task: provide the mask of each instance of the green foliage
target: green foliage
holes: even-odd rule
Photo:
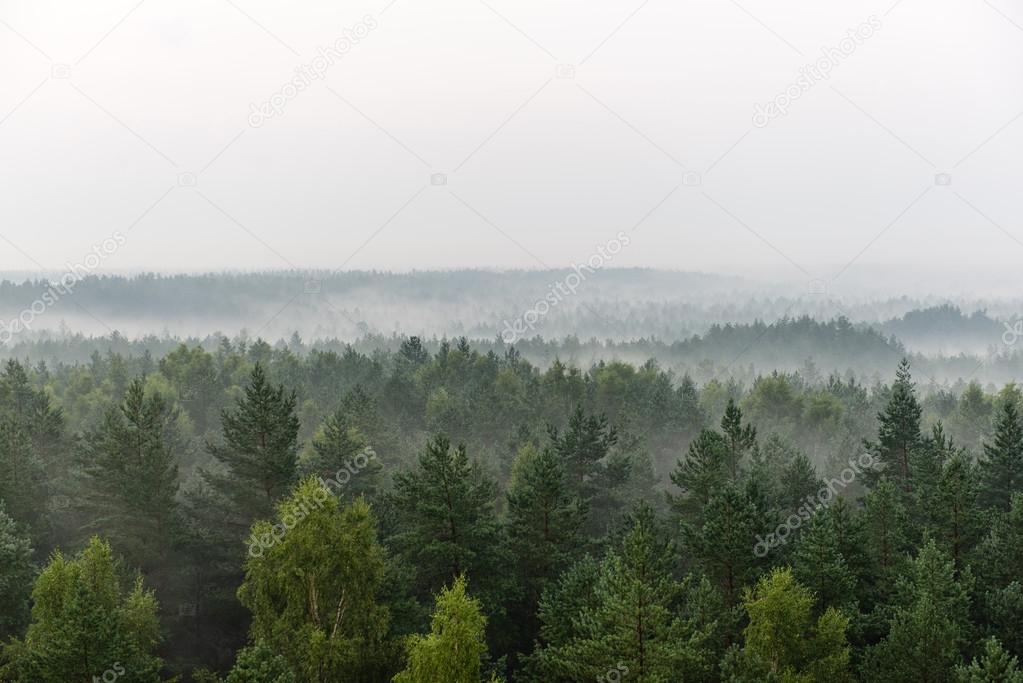
[[[777,568],[757,582],[755,589],[745,591],[743,602],[749,621],[744,631],[745,642],[743,648],[727,662],[726,679],[745,680],[761,675],[765,678],[783,683],[827,683],[853,680],[849,672],[850,650],[845,634],[850,620],[840,611],[829,606],[817,619],[813,618],[815,598],[812,592],[798,582],[788,568]]]
[[[884,410],[878,414],[878,441],[876,445],[867,444],[868,448],[874,451],[879,461],[879,470],[906,492],[911,491],[913,487],[913,475],[911,464],[914,452],[922,445],[921,424],[922,409],[916,398],[914,385],[911,378],[909,360],[903,359],[898,367],[895,380],[888,403]]]
[[[587,681],[598,679],[610,670],[625,668],[630,679],[643,683],[664,683],[681,678],[706,679],[716,666],[709,650],[715,624],[693,619],[683,619],[678,611],[684,586],[673,576],[672,567],[677,562],[676,551],[648,507],[642,506],[630,515],[628,530],[617,547],[610,550],[600,565],[590,600],[580,593],[588,589],[578,579],[585,577],[593,578],[594,564],[585,561],[545,600],[542,612],[545,622],[542,632],[549,641],[536,655],[534,669],[540,680]],[[555,606],[572,609],[566,614],[559,614]]]
[[[2,499],[0,502],[0,643],[7,641],[10,637],[21,635],[29,615],[29,599],[34,575],[31,542],[21,535],[13,519],[5,513]]]
[[[387,664],[385,638],[388,626],[388,610],[376,602],[384,576],[384,551],[377,541],[375,525],[368,505],[360,498],[340,509],[335,498],[313,477],[303,480],[289,497],[278,503],[277,510],[281,525],[276,528],[266,520],[253,525],[250,556],[245,563],[245,579],[238,593],[240,601],[252,612],[251,639],[287,661],[300,680],[328,682],[339,680],[364,681],[377,680]],[[270,541],[260,546],[259,539]]]
[[[1008,511],[1013,494],[1023,491],[1023,424],[1015,401],[1005,401],[998,415],[993,443],[984,443],[984,456],[980,461],[982,484],[982,498],[985,504]]]
[[[94,537],[81,553],[71,560],[56,552],[36,580],[33,595],[32,619],[24,639],[11,641],[3,650],[4,664],[0,675],[18,681],[48,683],[91,683],[94,677],[102,677],[107,670],[121,672],[117,679],[126,683],[153,683],[160,680],[158,673],[163,663],[153,653],[159,641],[158,607],[154,595],[145,589],[140,578],[128,592],[122,589],[110,546]]]
[[[106,533],[132,565],[150,570],[162,564],[170,551],[178,523],[175,496],[178,489],[176,455],[180,442],[175,426],[175,411],[158,395],[146,395],[143,378],[136,378],[129,384],[123,402],[107,411],[100,426],[86,436],[80,460],[84,476],[82,505],[87,516],[86,531]]]
[[[294,477],[297,457],[299,423],[295,414],[296,398],[294,393],[286,394],[283,386],[272,386],[261,364],[257,363],[251,373],[249,383],[233,411],[224,411],[222,418],[223,444],[208,444],[209,454],[225,468],[227,472],[205,472],[206,480],[211,487],[231,504],[237,517],[236,523],[246,526],[256,519],[270,516],[277,499],[286,492]]]
[[[895,607],[889,620],[889,632],[886,638],[869,652],[866,669],[870,679],[885,683],[906,683],[918,681],[952,681],[963,650],[971,637],[969,621],[969,592],[972,588],[972,579],[968,572],[957,579],[953,560],[931,540],[927,542],[910,565],[908,575],[899,579]]]
[[[436,607],[431,622],[430,634],[410,636],[406,645],[406,668],[393,678],[394,683],[435,683],[442,680],[448,683],[480,683],[482,664],[487,652],[484,636],[486,618],[482,615],[479,602],[467,594],[465,577],[459,576],[449,588],[444,588],[436,598]]]
[[[503,541],[494,506],[497,490],[496,484],[484,475],[478,462],[470,462],[464,444],[453,449],[447,437],[438,435],[427,443],[415,470],[395,474],[393,492],[390,502],[396,516],[395,533],[388,541],[416,571],[414,593],[421,599],[465,573],[478,578],[478,584],[484,593],[492,594],[504,564],[502,555]]]
[[[982,656],[976,659],[968,666],[959,666],[956,671],[956,683],[1023,683],[1023,672],[1019,667],[1018,659],[1006,652],[996,638],[989,638],[984,643],[984,650]]]

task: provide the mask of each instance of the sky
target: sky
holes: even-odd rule
[[[83,263],[95,272],[305,268],[336,269],[539,268],[579,265],[626,234],[628,241],[603,264],[770,276],[836,289],[894,272],[921,287],[965,288],[980,281],[1015,287],[1023,249],[1023,6],[1010,0],[890,0],[859,2],[772,0],[433,0],[324,1],[206,0],[0,1],[0,271],[57,270]]]

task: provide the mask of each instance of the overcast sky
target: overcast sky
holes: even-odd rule
[[[566,266],[584,261],[624,230],[631,242],[607,265],[786,274],[796,279],[861,280],[876,267],[909,266],[928,278],[955,280],[976,272],[1015,280],[1023,252],[1023,8],[1017,0],[732,1],[386,0],[375,2],[228,0],[0,1],[0,264],[0,271],[62,268],[119,231],[125,242],[104,255],[98,271],[289,268],[399,269]],[[352,34],[361,37],[325,68],[317,52]],[[756,110],[789,90],[786,111]],[[303,75],[311,84],[300,91],[283,87]],[[273,99],[278,112],[252,115]]]

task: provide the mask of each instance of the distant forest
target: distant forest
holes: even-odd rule
[[[1023,299],[874,298],[831,294],[807,282],[795,287],[708,274],[636,269],[609,269],[590,272],[580,269],[581,275],[572,270],[415,272],[404,274],[368,272],[292,272],[185,275],[85,276],[72,286],[73,294],[59,296],[13,340],[32,340],[45,332],[108,335],[115,331],[129,338],[151,335],[203,339],[220,331],[232,335],[243,329],[250,338],[287,339],[296,331],[305,339],[337,339],[349,342],[369,337],[368,347],[393,336],[416,334],[425,339],[465,336],[474,341],[497,340],[512,325],[545,298],[550,302],[515,341],[534,338],[628,342],[653,339],[666,344],[712,333],[715,326],[768,324],[781,319],[798,320],[806,316],[820,323],[844,318],[859,329],[872,328],[887,339],[893,335],[911,352],[946,357],[964,354],[981,357],[1013,350],[1002,337],[1023,318]],[[0,281],[0,323],[6,325],[50,289],[49,281],[36,278]],[[664,362],[729,362],[711,355],[693,359],[683,351],[673,359],[657,355]],[[867,372],[882,372],[891,365],[891,358],[879,358]],[[650,354],[641,348],[632,359],[642,363]],[[767,359],[756,368],[768,371],[778,369]],[[861,370],[854,362],[839,363],[839,368]],[[732,340],[742,348],[741,332]]]

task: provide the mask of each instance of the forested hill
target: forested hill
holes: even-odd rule
[[[116,330],[130,338],[169,331],[175,335],[205,337],[218,331],[232,335],[244,329],[252,338],[285,339],[296,331],[307,339],[337,338],[346,341],[397,334],[488,340],[503,335],[506,340],[528,338],[562,339],[570,334],[582,339],[625,341],[656,339],[672,342],[706,334],[716,325],[745,325],[807,316],[820,322],[846,317],[854,327],[871,326],[902,341],[910,351],[931,354],[984,354],[1001,344],[1007,324],[1014,327],[1023,309],[1020,301],[968,299],[954,301],[900,297],[882,300],[834,297],[798,286],[691,272],[607,268],[589,271],[581,267],[577,270],[462,271],[395,273],[361,272],[282,272],[181,275],[85,276],[63,291],[42,280],[0,280],[0,324],[7,326],[29,309],[30,332],[68,330],[101,335]],[[21,329],[14,340],[32,336]]]
[[[1001,344],[984,353],[944,356],[915,353],[894,336],[887,336],[867,325],[855,325],[843,318],[820,322],[806,316],[765,323],[711,325],[705,333],[672,342],[656,338],[638,338],[626,341],[571,336],[550,340],[537,335],[509,344],[498,338],[465,339],[466,345],[483,353],[507,354],[511,349],[539,368],[548,368],[556,359],[583,367],[604,361],[622,360],[639,366],[652,359],[678,376],[690,375],[698,384],[717,378],[749,383],[761,372],[808,370],[812,373],[850,375],[869,385],[883,378],[893,362],[905,356],[912,358],[929,391],[940,388],[957,391],[970,381],[1001,384],[1023,375],[1023,350]],[[148,355],[156,361],[182,344],[215,352],[226,340],[244,348],[267,347],[303,356],[314,350],[342,354],[350,350],[370,354],[384,350],[396,351],[408,336],[366,334],[350,342],[335,338],[304,340],[296,333],[272,343],[243,334],[229,338],[219,334],[183,338],[166,334],[130,338],[117,332],[101,336],[42,332],[19,335],[9,347],[0,347],[0,358],[15,358],[48,365],[88,363],[98,354],[100,358],[115,354],[127,359]],[[457,339],[419,337],[424,347],[432,352],[455,343]]]

